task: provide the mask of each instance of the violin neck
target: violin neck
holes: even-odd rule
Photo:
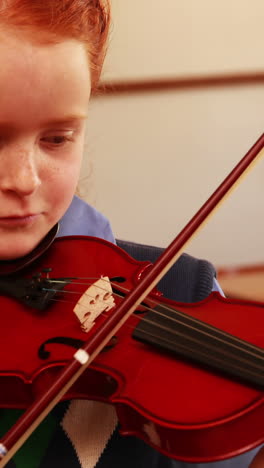
[[[206,369],[213,370],[239,381],[250,385],[260,390],[264,390],[264,378],[262,374],[264,353],[262,349],[256,346],[215,327],[199,320],[185,313],[168,307],[169,306],[159,305],[151,311],[147,313],[135,329],[133,333],[133,338],[144,343],[151,345],[196,364]]]

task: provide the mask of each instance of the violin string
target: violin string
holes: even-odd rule
[[[253,368],[242,366],[242,363],[248,364],[248,361],[240,358],[236,358],[235,364],[230,363],[230,361],[224,360],[222,355],[219,356],[214,355],[213,358],[214,362],[222,364],[222,370],[225,370],[226,364],[228,364],[228,367],[232,367],[236,370],[245,371],[250,376],[258,378],[261,377],[258,370],[263,370],[263,367],[257,366],[256,372]],[[177,344],[177,351],[180,356],[182,351],[193,351],[196,359],[189,358],[190,360],[195,361],[197,360],[197,356],[199,357],[203,357],[203,362],[208,365],[208,361],[205,360],[205,358],[212,357],[212,350],[208,347],[207,351],[200,348],[186,346],[183,344]],[[167,338],[162,338],[163,342],[174,345],[174,341]],[[155,338],[154,334],[144,330],[144,334]],[[176,333],[175,335],[180,337],[185,336],[180,333]],[[171,332],[171,328],[167,328],[168,331]],[[201,344],[198,339],[196,343]],[[224,354],[227,354],[227,358],[229,355],[224,352]],[[232,359],[234,357],[231,355]],[[204,345],[204,342],[201,343]],[[222,349],[221,352],[223,354]],[[241,362],[241,366],[239,365]]]
[[[225,338],[226,337],[231,338],[235,342],[239,343],[239,346],[231,342],[227,342],[223,339],[214,336],[213,338],[217,340],[221,343],[227,344],[232,346],[241,351],[247,352],[247,354],[251,354],[253,356],[260,358],[260,354],[263,354],[263,350],[254,345],[250,343],[244,342],[242,340],[219,329],[216,331]],[[181,315],[184,319],[188,318],[189,322],[194,322],[197,324],[201,325],[205,328],[215,331],[215,328],[190,316],[179,311],[175,311],[175,310],[167,306],[162,305],[164,309],[174,313],[174,314]],[[162,313],[144,306],[144,308],[149,310],[159,315],[163,315]],[[173,321],[182,324],[184,323],[171,317],[168,317],[164,314],[166,318]],[[258,355],[247,350],[246,347],[258,352]],[[209,334],[204,331],[199,331],[207,336],[211,337],[213,336]],[[198,330],[190,325],[183,324],[193,330]],[[128,290],[120,285],[115,285],[118,287],[128,292]],[[84,279],[91,279],[96,280],[99,278],[81,278]],[[159,304],[155,301],[151,301],[157,304]],[[86,285],[88,283],[80,283]],[[147,319],[142,318],[143,321]],[[76,284],[80,284],[79,282]]]
[[[211,335],[203,330],[199,330],[199,334],[208,336],[221,343],[226,344],[241,351],[247,352],[247,354],[260,358],[260,356],[252,352],[245,349],[245,346],[252,349],[260,354],[263,354],[263,350],[250,343],[244,342],[238,338],[225,332],[221,330],[217,329],[218,333],[224,337],[222,338],[217,337]],[[175,310],[167,306],[162,305],[163,308],[178,315],[184,316],[185,320],[187,318],[190,322],[194,322],[197,324],[204,326],[204,328],[215,331],[213,327],[207,324],[185,314],[179,311],[175,311]],[[196,331],[198,329],[190,325],[186,324],[174,318],[167,316],[161,312],[154,309],[149,308],[144,305],[144,310],[149,310],[161,316],[164,316],[168,319],[177,323],[183,324],[186,327]],[[237,342],[240,346],[239,346],[234,343],[225,341],[226,340],[222,339],[226,337],[230,338],[234,341]],[[124,290],[127,292],[127,289],[119,285],[115,285]],[[150,324],[149,320],[142,316],[142,321],[148,321]],[[68,293],[69,292],[75,294],[75,292],[69,291],[63,291]],[[152,302],[158,304],[157,302],[152,300]],[[98,278],[92,278],[93,280]],[[241,345],[244,345],[244,349]],[[92,279],[90,278],[84,278],[87,279]],[[158,326],[162,328],[159,324]],[[175,334],[178,336],[178,333]],[[117,295],[116,293],[113,295]],[[171,327],[169,330],[171,331]]]
[[[195,343],[206,347],[210,353],[213,351],[219,352],[227,357],[231,356],[234,360],[234,355],[230,354],[229,350],[222,349],[220,350],[213,346],[209,343],[207,343],[202,340],[187,335],[187,334],[176,331],[172,331],[170,327],[166,327],[159,324],[159,328],[160,328],[174,335],[174,337],[183,337],[188,340],[193,344]],[[197,349],[200,354],[206,354],[201,350],[201,346],[192,348],[184,345],[180,345],[180,347],[187,350],[193,349],[197,354]],[[248,364],[252,365],[252,361],[251,361],[240,356],[236,358],[236,362]],[[170,340],[167,338],[162,337],[162,341],[164,341],[170,344],[174,344],[175,340]],[[263,366],[258,364],[253,361],[254,365],[258,370],[263,371]],[[148,322],[148,323],[156,325],[155,322],[151,321],[147,317],[144,321]],[[213,359],[217,359],[220,362],[227,362],[222,360],[221,361],[222,356],[218,359],[215,355]],[[155,336],[152,332],[152,334],[145,330],[142,332],[149,335]],[[253,375],[260,375],[250,371],[247,366],[246,370],[250,372]],[[238,367],[244,370],[245,368]],[[177,347],[179,344],[177,342]]]
[[[226,332],[222,330],[212,326],[183,312],[174,309],[168,306],[163,304],[162,306],[164,310],[174,314],[178,317],[183,317],[184,320],[188,320],[192,324],[199,325],[208,330],[212,332],[217,331],[221,337],[226,338],[232,339],[233,341],[238,343],[237,349],[242,349],[241,344],[245,346],[249,349],[258,353],[264,356],[264,350],[251,343],[246,342],[237,337]],[[113,282],[112,283],[115,287],[120,289],[127,293],[130,291],[123,286],[122,286]],[[160,311],[150,308],[144,305],[143,307],[147,310],[151,311],[159,315],[163,315]],[[175,321],[178,323],[183,324],[180,320],[176,320],[164,314],[165,317]],[[156,305],[160,305],[156,300],[151,298],[151,301]],[[93,280],[98,280],[98,278],[82,278],[80,279]],[[92,283],[79,283],[79,282],[75,284],[87,285],[88,284],[92,285]],[[196,326],[192,327],[190,324],[190,329],[196,330]],[[210,337],[216,338],[214,335],[206,334]],[[105,289],[97,285],[100,289],[104,290]],[[253,351],[252,355],[258,356]]]
[[[175,343],[175,338],[179,337],[183,337],[190,341],[191,347],[186,344],[181,344],[177,343],[177,351],[181,350],[182,352],[187,350],[188,351],[193,350],[197,359],[197,351],[199,356],[204,359],[212,355],[212,350],[215,351],[214,347],[210,348],[210,344],[204,342],[198,339],[196,339],[178,331],[172,331],[171,327],[168,327],[158,324],[158,327],[163,330],[174,334],[174,340],[163,337],[162,338],[163,343],[174,345]],[[245,371],[245,368],[248,375],[255,377],[259,377],[259,372],[254,372],[254,370],[244,366],[244,367],[239,366],[240,363],[249,364],[250,362],[246,359],[236,358],[235,369]],[[226,362],[222,357],[230,357],[229,351],[221,350],[222,355],[218,356],[214,355],[214,361],[225,366]],[[160,337],[157,334],[144,330],[143,333],[154,338]],[[157,326],[157,324],[151,320],[143,317],[142,320],[152,325]],[[206,350],[203,350],[201,346],[199,348],[192,346],[195,343],[200,345],[205,346]],[[134,330],[133,326],[125,323],[126,328],[129,329]],[[108,314],[102,313],[101,316],[107,318]],[[257,371],[262,370],[262,367],[257,365]],[[72,302],[70,301],[61,301],[63,302]],[[53,301],[60,301],[55,299]],[[219,349],[215,350],[219,352]],[[229,362],[228,362],[230,367],[230,360]]]
[[[214,343],[213,346],[209,343],[204,341],[202,337],[205,333],[199,331],[200,336],[196,338],[185,333],[177,330],[173,330],[169,327],[159,324],[158,325],[154,322],[146,317],[145,316],[142,320],[161,329],[175,336],[173,338],[181,337],[193,344],[195,343],[200,346],[192,349],[196,352],[201,350],[201,346],[207,347],[210,352],[220,352],[227,357],[235,358],[231,353],[230,355],[230,350],[223,349],[219,350],[217,347],[217,343]],[[217,341],[225,345],[226,344],[232,348],[236,348],[237,350],[246,352],[249,359],[245,358],[241,356],[236,357],[237,362],[243,362],[246,364],[252,364],[252,358],[250,361],[250,356],[256,357],[262,360],[262,357],[255,354],[235,345],[231,342],[227,342],[223,340],[217,339]],[[262,371],[263,369],[262,362],[259,364],[253,361],[253,365],[259,370]],[[174,344],[176,340],[168,340],[167,338],[161,337],[162,341],[166,341],[167,343]],[[155,337],[159,338],[159,335],[154,335],[154,333],[151,334],[145,330],[141,330],[141,332],[151,335],[155,338]],[[181,344],[181,348],[188,349],[188,346],[182,346]],[[158,311],[154,311],[160,315],[163,315]],[[207,336],[211,337],[208,333]],[[177,343],[177,347],[180,345]],[[196,331],[198,329],[193,329]]]

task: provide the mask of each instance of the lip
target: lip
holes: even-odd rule
[[[25,214],[21,215],[15,215],[4,217],[0,217],[0,225],[11,226],[15,226],[32,224],[39,216],[39,214]]]

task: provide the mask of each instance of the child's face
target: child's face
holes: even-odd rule
[[[38,46],[32,44],[21,37],[15,39],[8,30],[0,35],[0,216],[0,260],[17,258],[25,255],[33,249],[62,216],[69,206],[75,191],[78,180],[83,149],[87,110],[90,94],[91,82],[86,52],[82,44],[74,41],[66,41],[56,45]]]

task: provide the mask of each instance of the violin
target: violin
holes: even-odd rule
[[[13,273],[8,263],[0,280],[2,315],[1,319],[2,337],[0,351],[1,364],[0,379],[0,406],[7,408],[27,408],[24,415],[2,440],[0,467],[5,465],[17,449],[56,403],[62,399],[82,398],[102,401],[115,405],[123,435],[137,435],[164,454],[177,459],[193,462],[207,462],[222,459],[242,453],[260,444],[264,439],[263,416],[264,412],[263,389],[264,385],[262,324],[264,304],[251,301],[229,300],[213,292],[207,299],[195,304],[181,304],[161,297],[155,287],[160,278],[180,254],[186,242],[264,147],[264,134],[226,180],[153,266],[146,262],[137,262],[119,248],[103,240],[78,236],[55,239],[42,255],[33,253],[34,263],[27,260],[23,268],[15,262]]]

